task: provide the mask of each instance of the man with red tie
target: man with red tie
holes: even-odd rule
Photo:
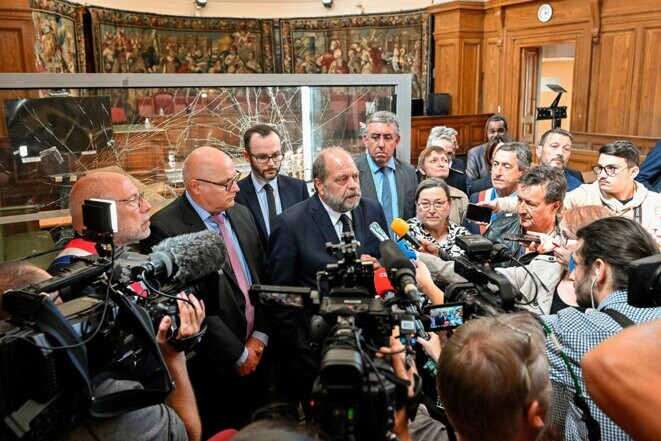
[[[253,216],[247,208],[234,202],[239,189],[236,181],[239,175],[231,158],[219,149],[207,146],[194,150],[185,160],[182,171],[186,192],[151,217],[151,235],[141,243],[141,250],[146,253],[156,244],[167,237],[210,229],[222,235],[228,251],[228,260],[218,273],[204,278],[204,292],[199,293],[206,306],[208,330],[193,358],[189,361],[189,370],[199,407],[203,426],[203,436],[207,437],[225,428],[239,428],[248,423],[252,412],[267,402],[266,377],[260,362],[268,340],[268,318],[265,311],[257,305],[251,305],[247,290],[252,283],[258,284],[262,280],[265,263],[265,254]]]

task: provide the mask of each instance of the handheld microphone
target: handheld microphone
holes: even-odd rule
[[[419,294],[416,283],[415,276],[415,266],[400,249],[395,242],[391,240],[381,242],[379,249],[386,269],[392,284],[403,292],[408,299],[413,302],[418,302],[419,298]]]
[[[422,246],[420,242],[416,237],[409,233],[410,225],[400,218],[395,218],[392,222],[390,226],[393,231],[402,239],[407,241],[417,248],[419,248]]]
[[[154,247],[149,257],[150,261],[143,265],[149,275],[161,277],[185,284],[219,270],[227,260],[227,249],[221,236],[210,230],[205,230],[200,232],[185,234],[164,239]]]
[[[370,231],[382,242],[391,238],[388,235],[381,227],[377,222],[372,222],[369,226]]]
[[[375,290],[377,294],[384,302],[392,299],[396,297],[396,293],[394,288],[389,279],[385,267],[381,267],[374,271],[374,284]]]

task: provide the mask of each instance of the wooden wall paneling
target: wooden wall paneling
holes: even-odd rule
[[[641,44],[638,53],[640,57],[634,72],[634,78],[639,78],[639,81],[633,81],[632,96],[638,110],[630,112],[629,117],[628,133],[633,133],[643,136],[649,136],[661,139],[661,26],[650,28],[644,27],[638,31],[642,34],[639,40]],[[661,23],[660,17],[657,23]]]
[[[648,137],[627,135],[580,132],[572,131],[573,139],[572,144],[574,149],[591,150],[595,151],[604,145],[619,140],[626,140],[634,143],[639,149],[641,155],[646,155],[654,146],[658,138],[654,137]]]
[[[484,49],[482,81],[481,83],[482,105],[481,110],[485,112],[498,113],[498,108],[500,104],[499,90],[500,64],[500,59],[501,53],[497,43],[497,38],[490,38],[485,40]]]
[[[0,72],[36,72],[36,60],[34,51],[35,39],[35,32],[28,0],[0,0],[0,42],[2,42],[2,57],[0,57]],[[0,137],[7,135],[4,111],[4,106],[0,104]],[[5,99],[16,99],[14,91],[0,91],[0,103]]]
[[[436,58],[439,62],[435,65],[434,90],[435,93],[450,93],[450,114],[456,114],[457,98],[459,90],[458,85],[456,64],[458,49],[456,42],[451,40],[444,40],[436,43]]]
[[[587,131],[599,133],[627,133],[627,123],[629,114],[631,95],[631,85],[633,80],[635,29],[607,31],[604,26],[593,60],[593,74],[591,80],[591,102],[590,123]]]
[[[474,114],[479,112],[479,96],[480,82],[481,60],[481,40],[477,39],[465,39],[462,45],[460,70],[459,75],[462,86],[462,90],[460,96],[459,110],[458,114]]]

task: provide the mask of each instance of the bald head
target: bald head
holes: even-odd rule
[[[202,146],[191,152],[184,162],[182,172],[186,191],[195,202],[211,214],[216,214],[234,206],[234,199],[239,190],[236,180],[238,176],[235,164],[231,157],[219,149],[208,146]]]
[[[84,228],[82,212],[82,206],[85,200],[94,198],[117,201],[118,231],[115,235],[114,240],[115,245],[123,245],[141,240],[149,236],[149,216],[148,212],[151,207],[147,200],[141,198],[137,187],[124,175],[111,172],[95,172],[87,175],[80,179],[72,188],[69,199],[69,205],[73,227],[80,234]]]

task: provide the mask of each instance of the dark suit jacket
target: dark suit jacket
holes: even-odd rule
[[[645,160],[640,166],[639,174],[636,176],[635,180],[641,183],[650,190],[657,191],[657,192],[661,191],[661,141],[657,141],[654,147],[650,151]]]
[[[211,359],[217,372],[225,372],[232,371],[235,363],[243,352],[245,346],[247,327],[245,315],[245,298],[238,285],[228,259],[222,268],[222,274],[213,273],[205,277],[203,282],[205,290],[201,295],[206,307],[206,321],[208,329],[196,352]],[[203,231],[207,228],[185,196],[183,194],[151,217],[151,235],[140,243],[141,252],[149,252],[153,246],[165,238],[182,234]],[[257,229],[249,209],[239,204],[226,210],[232,228],[237,236],[250,271],[253,283],[257,284],[261,282],[265,268],[265,255],[261,241],[256,233]],[[255,315],[254,330],[269,334],[268,318],[264,309],[255,304]]]
[[[409,164],[395,159],[395,173],[394,173],[397,190],[398,204],[398,217],[406,220],[416,216],[414,197],[418,184],[418,180],[415,169]],[[378,201],[378,197],[371,170],[367,161],[366,153],[354,159],[360,174],[359,176],[362,196]],[[391,228],[388,228],[384,231],[389,232]]]
[[[489,176],[490,174],[489,168],[486,162],[485,155],[487,142],[474,147],[469,150],[467,155],[466,176],[473,181]]]
[[[268,237],[266,226],[262,214],[255,188],[251,176],[247,177],[238,181],[240,192],[235,196],[235,201],[249,208],[258,226],[260,231],[264,238]],[[278,184],[278,190],[283,211],[297,203],[307,199],[309,195],[306,183],[300,179],[279,175],[277,180]]]

